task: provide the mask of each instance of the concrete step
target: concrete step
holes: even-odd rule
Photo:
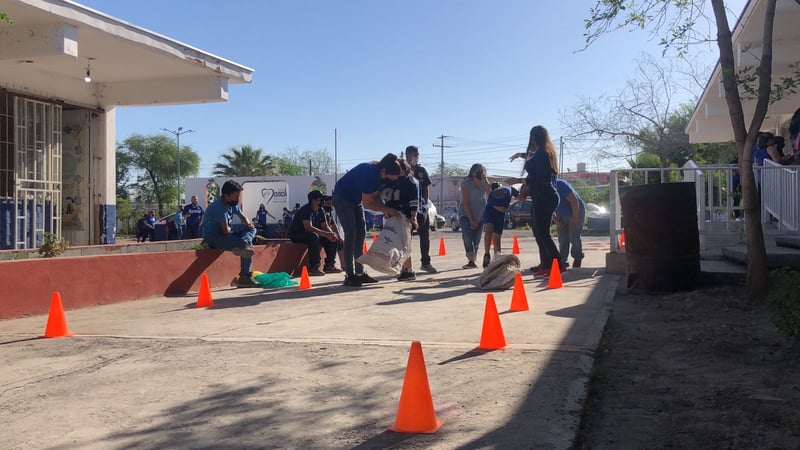
[[[776,236],[775,241],[776,245],[780,247],[800,249],[800,236]]]
[[[701,282],[705,285],[724,285],[740,283],[746,281],[746,267],[724,260],[713,260],[701,259],[700,263],[701,269]]]
[[[767,246],[767,266],[771,268],[790,267],[800,267],[800,249],[772,246]],[[747,257],[747,247],[742,245],[731,247],[723,247],[721,250],[723,256],[732,261],[742,265],[746,265]]]

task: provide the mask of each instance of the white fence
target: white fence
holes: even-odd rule
[[[612,170],[610,180],[610,243],[612,252],[620,251],[619,239],[622,232],[622,223],[619,190],[621,186],[674,182],[695,182],[696,188],[698,227],[701,249],[708,249],[715,238],[723,238],[743,233],[744,226],[742,206],[732,188],[735,173],[739,168],[735,165],[697,165],[691,160],[682,168],[653,168]],[[798,175],[799,166],[782,166],[767,160],[763,167],[754,167],[756,180],[761,180],[761,223],[775,223],[778,230],[788,232],[800,232],[800,179]],[[665,212],[668,212],[669,205],[665,205]]]

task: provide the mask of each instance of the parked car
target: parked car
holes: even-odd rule
[[[586,215],[586,228],[604,231],[609,231],[610,219],[609,211],[603,206],[592,203],[585,203]]]
[[[428,201],[428,216],[429,218],[431,231],[436,231],[436,229],[444,227],[446,223],[444,216],[438,214],[437,208],[432,201]]]
[[[505,221],[505,228],[510,229],[525,225],[530,225],[531,221],[531,210],[532,200],[528,199],[522,201],[518,201],[510,205],[506,212]]]

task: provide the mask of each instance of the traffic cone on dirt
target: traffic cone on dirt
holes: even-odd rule
[[[299,285],[299,290],[304,290],[311,289],[312,287],[308,273],[307,267],[303,266],[301,275],[301,279]]]
[[[373,234],[372,237],[372,241],[374,244],[377,240],[377,234]]]
[[[71,336],[71,333],[69,332],[62,304],[60,293],[57,291],[52,294],[49,314],[44,335],[43,337],[50,338],[64,337]]]
[[[394,426],[390,427],[390,431],[405,433],[421,433],[430,434],[434,433],[442,426],[443,422],[438,420],[435,415],[422,349],[419,341],[412,342]]]
[[[213,299],[211,294],[210,287],[207,275],[204,272],[201,276],[201,278],[196,308],[214,307]]]
[[[506,342],[503,331],[493,294],[489,293],[486,300],[484,317],[480,342],[478,348],[488,350],[500,349],[506,346]]]
[[[368,252],[368,248],[366,242],[367,241],[364,241],[363,246],[363,250],[362,254],[366,254]]]
[[[516,272],[511,304],[510,311],[528,311],[529,309],[526,293],[521,274],[520,272]]]
[[[438,256],[446,256],[446,249],[444,239],[443,237],[440,237],[440,241],[439,245]]]
[[[558,259],[554,258],[551,268],[551,271],[548,283],[548,289],[553,289],[562,288],[563,286],[561,275],[561,272],[559,264]]]
[[[516,255],[520,254],[520,250],[519,246],[518,239],[517,235],[514,235],[513,237],[512,254]]]

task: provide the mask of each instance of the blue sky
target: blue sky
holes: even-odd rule
[[[621,89],[640,52],[661,55],[661,50],[646,32],[614,31],[583,52],[583,24],[594,1],[489,0],[410,0],[399,2],[372,0],[270,0],[266,1],[154,0],[121,1],[79,0],[82,4],[254,69],[253,84],[231,86],[227,103],[196,105],[125,108],[117,109],[117,141],[134,133],[155,134],[162,128],[197,130],[180,138],[182,145],[189,145],[201,155],[201,176],[209,175],[219,156],[231,147],[246,144],[277,154],[290,147],[334,150],[334,129],[338,129],[338,160],[342,170],[413,144],[420,146],[423,164],[432,171],[439,162],[438,135],[448,135],[445,162],[467,168],[476,161],[487,165],[491,174],[518,175],[520,163],[508,163],[508,156],[524,149],[530,127],[540,123],[548,128],[555,142],[561,134],[558,114],[576,104],[579,96],[613,95]],[[621,163],[589,160],[578,149],[566,148],[564,165],[575,170],[576,162],[587,162],[589,170],[616,168]]]

